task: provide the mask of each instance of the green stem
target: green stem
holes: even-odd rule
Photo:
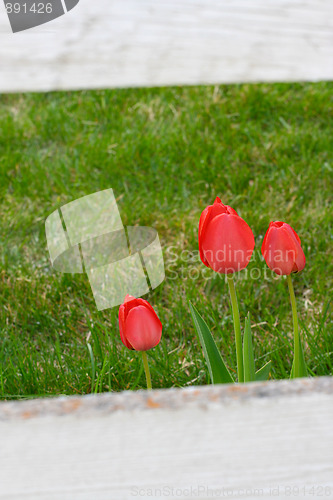
[[[242,343],[239,312],[237,297],[233,278],[233,274],[227,274],[227,278],[228,282],[230,295],[232,306],[235,335],[236,347],[237,364],[238,382],[244,382],[243,358],[242,351]]]
[[[297,309],[295,296],[294,289],[291,277],[291,275],[287,275],[287,279],[290,296],[292,311],[293,318],[294,336],[294,377],[300,377],[300,341],[298,325]]]
[[[148,357],[146,351],[142,351],[142,356],[143,364],[145,372],[147,384],[147,389],[150,390],[152,389],[151,377],[150,374],[148,362]]]

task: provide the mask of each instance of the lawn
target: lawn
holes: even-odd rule
[[[263,236],[271,220],[287,221],[299,234],[307,260],[305,270],[293,277],[306,360],[312,375],[332,375],[333,353],[332,291],[333,287],[333,195],[333,83],[236,85],[230,86],[88,91],[65,93],[0,95],[0,242],[0,398],[5,399],[145,388],[145,378],[139,353],[127,350],[120,341],[116,308],[98,313],[86,275],[60,274],[51,268],[47,252],[44,226],[45,218],[58,207],[82,196],[107,188],[114,188],[124,225],[152,225],[159,233],[165,257],[166,281],[146,298],[155,308],[163,324],[162,342],[149,354],[153,387],[176,387],[209,383],[205,362],[190,316],[188,300],[192,300],[207,322],[231,372],[235,374],[236,360],[228,288],[223,277],[206,268],[198,257],[197,230],[200,213],[217,196],[237,210],[252,228],[256,241],[255,253],[247,269],[237,274],[236,283],[242,322],[248,310],[251,314],[257,367],[272,359],[272,378],[288,378],[292,361],[293,331],[287,284],[284,278],[275,278],[261,259],[260,248]]]

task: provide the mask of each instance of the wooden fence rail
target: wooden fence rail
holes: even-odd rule
[[[77,6],[65,15],[46,24],[20,33],[12,34],[4,6],[0,4],[0,92],[35,91],[70,89],[146,86],[266,81],[303,81],[329,80],[333,78],[333,0],[80,0]]]
[[[106,394],[102,395],[0,403],[0,500],[118,500],[136,498],[208,499],[219,498],[245,499],[285,497],[333,499],[333,379],[324,378],[227,386],[213,386]],[[333,80],[333,0],[81,0],[73,10],[47,24],[19,33],[12,34],[4,4],[0,3],[0,92],[38,91],[122,87],[267,81]]]
[[[105,394],[101,395],[0,403],[0,500],[101,500],[141,498],[206,499],[222,498],[245,499],[271,499],[275,496],[297,498],[333,498],[333,378],[325,377],[316,379],[303,379],[229,386],[225,385]]]

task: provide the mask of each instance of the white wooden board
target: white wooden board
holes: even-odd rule
[[[92,396],[0,403],[0,500],[117,500],[137,498],[207,499],[222,498],[245,499],[300,498],[333,499],[333,378],[322,378],[228,386],[211,386],[164,390],[117,393]]]
[[[219,498],[249,499],[294,498],[333,498],[333,382],[330,377],[313,380],[282,381],[269,383],[138,392],[23,402],[0,402],[0,500],[102,500],[140,498],[208,499]],[[86,88],[265,81],[331,80],[333,75],[333,0],[147,0],[80,0],[78,6],[64,16],[45,25],[20,33],[12,34],[4,6],[0,3],[0,92],[7,92]]]
[[[39,27],[12,34],[2,0],[0,4],[0,92],[39,91],[58,89],[70,89],[219,83],[265,81],[333,80],[333,0],[81,0],[73,10],[53,21]]]

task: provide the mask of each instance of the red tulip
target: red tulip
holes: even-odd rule
[[[301,271],[305,266],[306,260],[301,246],[301,242],[299,237],[292,227],[287,223],[279,221],[271,222],[263,240],[261,251],[269,268],[280,275],[288,275],[294,272]]]
[[[128,295],[125,298],[124,302],[119,309],[119,325],[121,341],[127,348],[138,351],[145,351],[154,347],[160,342],[162,331],[162,325],[158,317],[153,308],[146,300]]]
[[[203,263],[208,267],[219,273],[230,274],[245,268],[248,264],[252,255],[255,243],[253,234],[251,229],[248,225],[237,213],[234,209],[229,206],[222,204],[221,200],[217,197],[213,205],[209,206],[202,212],[199,223],[199,245],[200,257]]]

